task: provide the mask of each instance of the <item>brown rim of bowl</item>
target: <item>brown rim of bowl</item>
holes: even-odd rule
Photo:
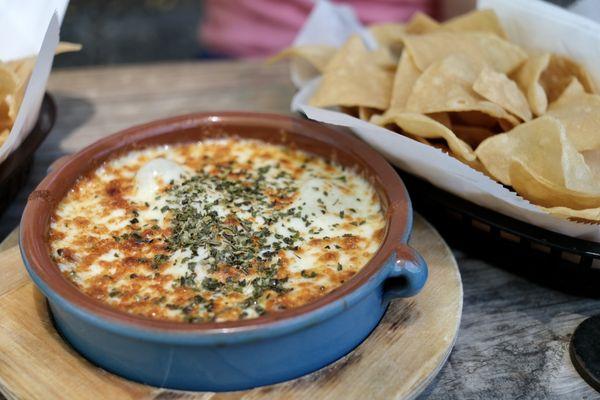
[[[244,330],[263,327],[316,310],[352,292],[360,287],[385,264],[398,244],[408,237],[410,202],[403,183],[391,166],[376,151],[352,135],[315,122],[281,115],[244,112],[207,112],[174,117],[137,126],[116,133],[92,144],[71,156],[48,175],[29,197],[21,222],[21,242],[22,252],[33,272],[56,294],[74,305],[106,320],[163,331],[203,332],[237,328]],[[372,258],[360,271],[344,284],[317,300],[299,307],[246,320],[192,324],[181,322],[160,320],[126,313],[84,294],[62,275],[50,256],[47,240],[50,218],[55,206],[79,177],[96,168],[111,156],[136,148],[169,143],[182,143],[224,136],[260,139],[273,143],[287,145],[317,154],[347,166],[354,166],[365,175],[376,188],[386,214],[386,233],[380,248]]]

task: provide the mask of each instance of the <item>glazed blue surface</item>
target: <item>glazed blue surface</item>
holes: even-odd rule
[[[412,220],[408,220],[404,237],[398,247],[399,259],[394,253],[369,280],[351,293],[316,310],[295,317],[252,329],[210,332],[167,332],[163,330],[143,329],[132,325],[105,319],[89,313],[62,298],[48,287],[32,270],[27,259],[23,256],[24,262],[33,280],[48,299],[57,329],[74,348],[91,361],[101,367],[129,379],[156,386],[183,390],[224,391],[239,390],[288,380],[314,371],[331,363],[349,352],[362,342],[377,325],[392,298],[409,297],[419,292],[427,278],[427,266],[420,256],[405,244],[412,227]]]

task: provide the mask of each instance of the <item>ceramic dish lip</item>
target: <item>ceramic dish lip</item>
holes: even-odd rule
[[[265,329],[274,334],[307,325],[349,307],[358,301],[387,277],[381,273],[384,267],[395,254],[396,245],[407,242],[412,228],[412,209],[409,197],[402,180],[380,154],[352,135],[315,122],[282,115],[231,111],[189,114],[155,121],[123,130],[98,141],[69,157],[67,161],[49,173],[30,196],[21,220],[20,247],[25,266],[35,283],[50,300],[92,323],[123,334],[146,335],[148,339],[157,338],[156,334],[182,337],[187,334],[220,337],[224,334],[239,333],[249,338],[260,337]],[[223,322],[208,322],[196,324],[159,320],[126,313],[86,295],[63,277],[50,256],[47,239],[50,217],[56,204],[79,177],[95,168],[114,154],[161,143],[182,143],[214,137],[235,137],[248,138],[253,136],[234,132],[241,126],[246,129],[271,130],[278,128],[281,137],[263,139],[274,143],[291,144],[310,152],[304,147],[310,145],[320,154],[326,149],[330,154],[329,159],[345,158],[370,176],[386,208],[386,232],[382,244],[367,264],[349,280],[323,297],[302,306],[252,319]],[[170,135],[176,135],[178,139],[169,141]]]

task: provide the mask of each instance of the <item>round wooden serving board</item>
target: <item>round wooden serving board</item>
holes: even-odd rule
[[[241,392],[225,393],[197,393],[177,392],[151,387],[125,380],[102,370],[89,363],[68,346],[55,331],[49,318],[45,300],[29,280],[13,238],[3,245],[13,244],[0,254],[0,344],[0,392],[8,398],[48,399],[85,399],[89,398],[126,399],[131,398],[160,399],[228,399],[232,398],[255,399],[277,398],[296,399],[352,399],[356,398],[399,399],[413,398],[425,389],[443,365],[449,355],[456,338],[462,310],[462,286],[456,262],[450,250],[434,228],[416,214],[411,244],[425,257],[430,269],[430,277],[423,291],[414,298],[393,301],[379,325],[365,341],[351,353],[329,366],[304,377],[279,384]]]

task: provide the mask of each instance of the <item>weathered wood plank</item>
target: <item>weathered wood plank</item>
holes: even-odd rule
[[[451,252],[437,232],[417,215],[411,244],[424,256],[430,267],[430,278],[424,290],[415,298],[393,301],[379,326],[356,350],[330,366],[305,377],[280,384],[243,392],[229,393],[185,393],[162,390],[130,382],[103,371],[84,360],[61,339],[52,326],[44,299],[24,274],[24,268],[15,247],[0,254],[0,263],[3,267],[4,275],[0,275],[0,312],[3,322],[0,327],[0,390],[9,397],[51,400],[64,398],[66,392],[70,399],[105,398],[134,399],[140,398],[223,399],[233,398],[254,399],[350,399],[354,398],[403,399],[410,398],[421,391],[435,375],[450,352],[459,326],[462,304],[462,289],[457,266]]]

